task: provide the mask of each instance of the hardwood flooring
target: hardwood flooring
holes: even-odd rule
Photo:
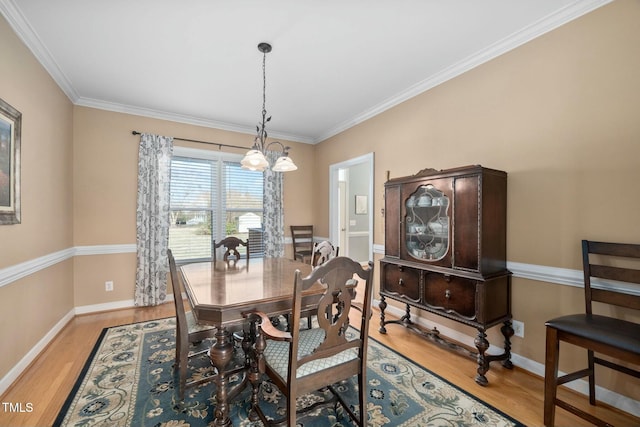
[[[166,317],[175,315],[172,302],[157,307],[128,309],[78,316],[71,320],[51,343],[1,398],[0,415],[0,426],[51,426],[76,380],[103,328]],[[498,409],[529,426],[542,426],[543,379],[516,367],[512,370],[505,369],[497,362],[493,363],[487,375],[489,386],[481,387],[474,382],[476,365],[475,361],[443,349],[398,325],[387,325],[388,334],[383,335],[378,332],[378,312],[374,310],[370,331],[370,336],[392,348]],[[570,391],[561,392],[565,399],[575,405],[590,411],[618,426],[640,426],[640,419],[604,406],[590,407],[583,396]],[[588,426],[591,424],[557,408],[556,426]],[[8,411],[8,404],[21,404],[22,412]]]

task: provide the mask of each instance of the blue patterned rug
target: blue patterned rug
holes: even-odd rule
[[[197,388],[187,389],[184,403],[179,403],[174,385],[173,363],[175,356],[175,318],[163,319],[110,328],[104,330],[71,393],[55,421],[54,426],[165,426],[170,427],[207,426],[212,424],[215,387],[212,382]],[[523,426],[519,422],[493,408],[378,342],[370,338],[368,360],[368,425],[376,427],[453,426]],[[298,425],[304,427],[349,427],[354,426],[340,405],[319,406],[298,419]],[[248,418],[250,386],[232,401],[230,415],[234,426],[261,426],[261,422],[251,422]],[[277,388],[265,381],[260,391],[261,407],[266,408],[276,418],[281,418],[283,398]],[[211,374],[212,370],[207,355],[191,360],[191,375],[197,377]],[[328,397],[319,392],[298,398],[298,407],[307,407]],[[357,405],[356,382],[347,382],[339,386],[351,396],[353,404]]]

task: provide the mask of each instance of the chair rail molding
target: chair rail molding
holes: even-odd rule
[[[13,282],[71,258],[75,256],[87,256],[132,253],[136,253],[136,244],[114,244],[110,245],[97,245],[77,246],[58,251],[11,266],[0,269],[0,288]],[[583,288],[583,272],[579,270],[545,266],[507,261],[507,268],[513,273],[513,277]],[[592,284],[594,288],[613,289],[635,295],[639,295],[640,291],[622,283],[599,280],[594,280]],[[373,253],[384,256],[384,245],[373,244]],[[314,241],[328,240],[324,237],[314,236]],[[291,244],[291,239],[285,237],[285,244]]]
[[[136,244],[115,244],[112,245],[77,246],[58,251],[39,257],[24,262],[0,269],[0,288],[11,283],[61,262],[65,261],[75,256],[98,255],[132,253],[136,252]]]

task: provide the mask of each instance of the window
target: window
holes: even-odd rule
[[[261,255],[262,239],[261,233],[263,213],[263,173],[241,169],[240,162],[241,156],[198,150],[175,147],[171,167],[170,212],[170,222],[169,245],[176,259],[180,261],[208,260],[212,258],[212,242],[228,236],[235,236],[244,240],[250,238],[251,255]]]

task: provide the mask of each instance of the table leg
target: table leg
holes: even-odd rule
[[[253,408],[257,407],[259,404],[260,379],[265,370],[264,365],[264,358],[263,353],[266,347],[266,341],[264,335],[257,325],[257,320],[252,320],[250,323],[250,336],[251,342],[249,366],[249,372],[248,374],[249,380],[252,386],[251,405],[249,416],[250,421],[257,421],[259,417]]]
[[[217,372],[215,381],[216,385],[216,402],[214,426],[232,426],[229,416],[228,391],[227,389],[228,383],[226,370],[228,365],[232,358],[234,348],[232,340],[230,339],[231,335],[225,327],[219,327],[215,335],[216,341],[210,351],[210,357],[212,365],[216,368]]]

